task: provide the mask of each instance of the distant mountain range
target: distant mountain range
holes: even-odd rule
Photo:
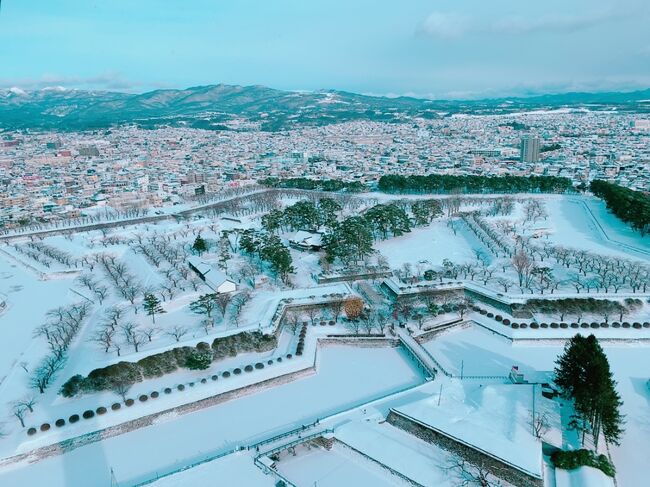
[[[135,124],[147,128],[163,126],[185,126],[214,130],[231,130],[235,127],[231,122],[236,119],[259,123],[262,130],[282,130],[301,125],[319,125],[351,120],[369,120],[395,122],[408,120],[414,117],[438,118],[457,113],[480,114],[504,114],[527,110],[587,107],[594,110],[616,109],[622,111],[650,112],[650,89],[632,92],[582,93],[551,94],[526,98],[505,98],[461,101],[455,100],[431,100],[408,97],[390,97],[370,96],[340,91],[296,92],[277,90],[262,86],[237,86],[220,84],[182,89],[163,89],[140,94],[55,88],[27,91],[16,88],[0,90],[0,129],[34,129],[81,130],[106,128],[119,124]]]

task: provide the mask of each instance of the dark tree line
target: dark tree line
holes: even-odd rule
[[[445,193],[457,190],[466,193],[505,193],[526,192],[561,193],[573,190],[572,182],[569,178],[550,176],[489,176],[467,175],[439,175],[433,174],[424,176],[418,175],[407,176],[395,175],[386,175],[381,177],[378,184],[378,189],[383,192],[392,193]]]
[[[361,192],[368,189],[363,184],[357,181],[346,181],[334,179],[322,179],[294,178],[282,179],[270,177],[258,181],[263,186],[278,188],[290,188],[310,190],[331,191]]]
[[[590,189],[594,195],[604,200],[608,208],[620,219],[629,224],[643,235],[650,231],[650,195],[601,180],[593,180],[590,185]]]

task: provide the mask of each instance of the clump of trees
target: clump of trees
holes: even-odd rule
[[[283,179],[268,177],[257,182],[264,186],[276,188],[289,188],[309,190],[332,191],[361,192],[367,189],[363,184],[357,181],[346,181],[335,179],[321,179],[293,178]]]
[[[266,214],[262,218],[262,225],[264,229],[271,233],[281,230],[316,230],[322,226],[329,227],[333,226],[337,222],[337,217],[342,208],[338,202],[331,198],[322,198],[316,203],[306,200],[300,201],[282,210],[275,209]]]
[[[586,433],[591,433],[596,451],[602,434],[607,443],[612,443],[618,445],[623,431],[624,420],[620,410],[623,403],[616,389],[616,383],[613,378],[607,357],[593,333],[587,337],[577,334],[566,344],[563,354],[556,360],[555,381],[564,396],[573,400],[575,412],[570,425],[581,433],[583,447]]]
[[[331,231],[324,236],[324,243],[328,262],[333,262],[338,258],[344,264],[356,263],[364,259],[373,253],[373,242],[378,239],[383,239],[400,236],[411,231],[413,225],[427,225],[434,219],[442,215],[442,208],[439,201],[431,199],[412,202],[408,201],[401,201],[389,204],[378,204],[371,207],[361,216],[355,216],[349,217],[333,225]]]
[[[619,185],[600,180],[593,180],[590,185],[590,190],[598,197],[603,199],[610,210],[620,219],[629,224],[643,235],[647,234],[650,229],[650,196],[642,192],[629,189]]]
[[[355,216],[347,218],[335,226],[333,230],[325,235],[323,241],[326,249],[327,261],[332,262],[338,258],[345,264],[355,263],[369,256],[373,251],[373,236],[370,228],[366,221],[363,217]]]
[[[239,246],[244,252],[250,256],[256,257],[262,261],[267,262],[270,266],[272,271],[280,277],[282,281],[287,282],[289,274],[294,272],[292,258],[288,248],[282,242],[280,238],[276,235],[266,233],[251,229],[247,229],[242,232],[239,241]]]
[[[164,376],[181,368],[194,370],[208,368],[213,361],[222,359],[229,356],[233,357],[240,353],[256,352],[260,353],[272,350],[277,347],[277,339],[275,335],[267,335],[255,330],[224,337],[215,338],[211,345],[204,342],[199,343],[196,347],[177,347],[167,351],[149,356],[135,362],[124,361],[91,371],[86,377],[75,375],[63,384],[60,394],[66,397],[70,397],[80,394],[99,391],[113,391],[125,395],[131,385],[145,379]]]
[[[574,190],[570,178],[550,176],[489,176],[467,175],[443,175],[433,174],[424,176],[418,175],[407,176],[397,175],[385,175],[380,178],[378,185],[378,190],[389,193],[444,193],[458,190],[465,193],[503,193],[526,192],[561,193]]]

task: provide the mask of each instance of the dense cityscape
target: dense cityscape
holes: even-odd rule
[[[0,179],[2,190],[0,221],[5,229],[39,221],[76,217],[104,205],[119,212],[136,208],[154,211],[164,205],[192,202],[198,196],[218,193],[225,188],[245,186],[268,177],[288,178],[300,176],[358,181],[371,187],[382,175],[396,173],[405,175],[420,174],[546,175],[570,178],[577,185],[587,185],[594,179],[608,180],[632,189],[645,190],[650,186],[650,122],[638,115],[561,109],[545,113],[525,113],[503,116],[455,116],[432,120],[414,119],[400,124],[359,121],[297,129],[287,132],[265,132],[249,126],[245,129],[217,131],[175,128],[150,130],[129,126],[86,132],[3,132],[0,150]]]

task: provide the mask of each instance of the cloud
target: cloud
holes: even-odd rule
[[[574,15],[549,15],[536,18],[532,17],[526,17],[517,15],[509,16],[495,22],[488,26],[490,30],[497,33],[522,34],[537,32],[564,32],[569,33],[593,27],[611,21],[621,19],[628,16],[622,13],[602,12],[580,16]]]
[[[553,14],[538,16],[533,12],[528,15],[509,15],[493,19],[473,17],[456,12],[432,12],[417,28],[418,34],[440,39],[457,39],[467,35],[482,34],[493,34],[522,35],[540,32],[571,33],[586,29],[610,22],[627,19],[635,15],[633,11],[623,10],[618,11],[608,10],[598,12],[579,14]]]
[[[432,12],[421,25],[418,30],[422,34],[436,38],[447,39],[452,39],[460,37],[465,34],[470,26],[466,17],[459,14],[454,13]]]
[[[136,91],[143,88],[143,85],[126,79],[118,73],[108,72],[99,75],[87,77],[58,75],[59,74],[45,74],[38,78],[4,79],[0,79],[0,86],[16,86],[28,90],[36,90],[48,87],[59,86],[70,88],[116,91]],[[150,87],[149,83],[146,87]]]

